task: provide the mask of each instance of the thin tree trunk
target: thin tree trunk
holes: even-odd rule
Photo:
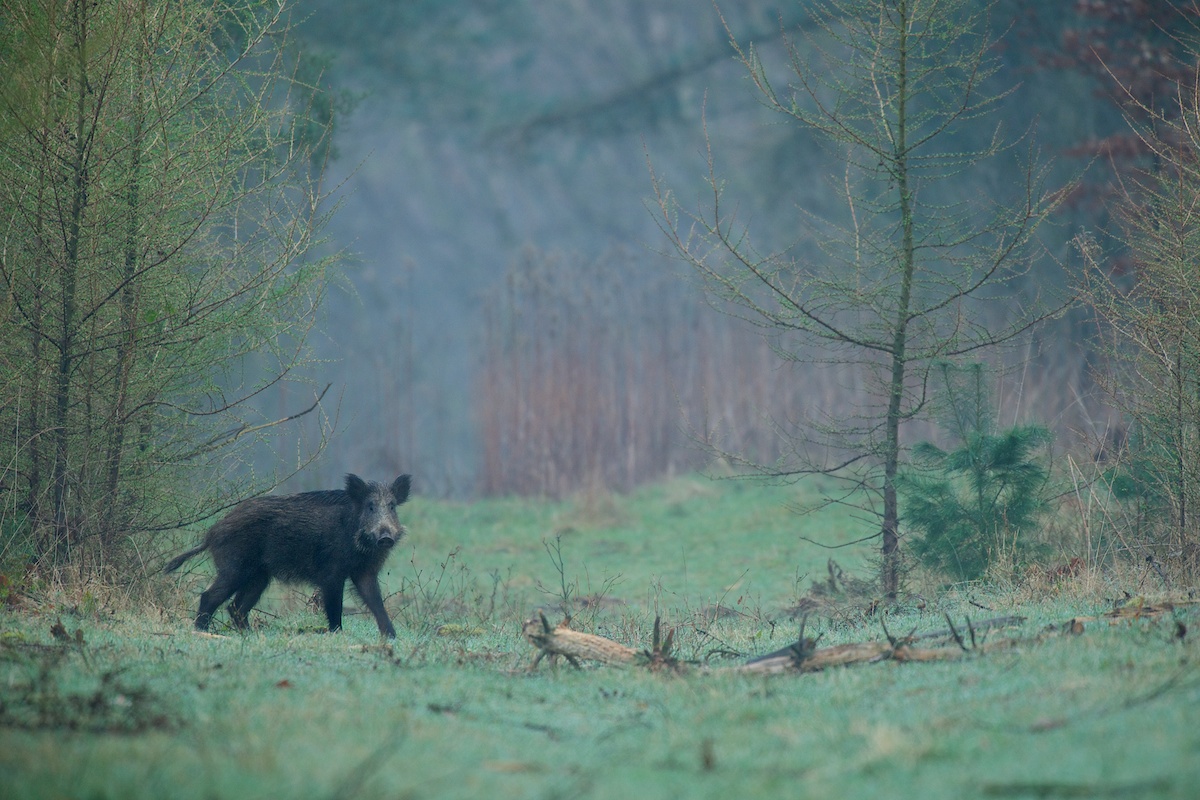
[[[106,463],[107,469],[105,499],[107,508],[104,517],[106,521],[102,540],[105,550],[113,544],[112,538],[118,528],[112,521],[116,520],[118,487],[120,482],[126,426],[126,407],[136,344],[135,295],[134,277],[138,261],[138,228],[141,217],[139,184],[143,141],[143,114],[144,110],[143,79],[146,41],[144,31],[137,37],[134,71],[133,124],[128,181],[126,192],[127,218],[124,259],[123,284],[120,295],[121,338],[118,344],[112,390],[112,407]]]
[[[42,471],[45,441],[41,427],[44,418],[42,414],[44,398],[42,381],[43,373],[43,336],[47,333],[44,300],[44,293],[35,290],[31,293],[33,297],[32,317],[29,328],[30,344],[30,358],[28,367],[31,371],[29,412],[30,462],[28,481],[28,508],[35,512],[35,518],[44,522]],[[40,168],[34,227],[35,233],[34,242],[38,251],[33,259],[36,272],[29,276],[31,286],[38,287],[45,276],[42,272],[44,262],[46,229],[44,211],[44,191],[48,182],[47,157],[43,153]]]
[[[87,205],[88,178],[85,161],[87,150],[86,111],[88,80],[86,44],[87,3],[74,3],[73,8],[75,28],[75,52],[78,63],[74,157],[71,164],[71,209],[67,224],[64,258],[60,266],[61,298],[61,328],[56,345],[59,357],[55,379],[55,453],[53,467],[54,518],[55,540],[52,547],[54,561],[58,563],[63,556],[62,548],[69,542],[69,474],[70,452],[69,417],[71,398],[71,379],[74,366],[76,294],[80,243],[82,224]]]
[[[896,486],[900,452],[899,430],[903,415],[902,405],[907,358],[907,326],[909,322],[912,284],[915,265],[912,199],[908,183],[908,165],[906,137],[907,49],[908,7],[906,0],[900,0],[898,8],[900,33],[898,53],[898,101],[894,155],[902,228],[901,258],[902,262],[901,282],[896,311],[891,352],[892,358],[888,408],[885,425],[884,475],[884,508],[881,552],[882,556],[881,577],[882,588],[887,599],[896,599],[899,587],[899,569],[898,504]]]

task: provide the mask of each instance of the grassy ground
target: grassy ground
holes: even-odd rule
[[[160,609],[88,610],[32,605],[0,614],[0,797],[180,798],[615,797],[1195,797],[1200,781],[1200,677],[1194,640],[1200,621],[1192,606],[1145,619],[1087,622],[1081,636],[1056,633],[1063,620],[1105,611],[1122,588],[1096,579],[1090,591],[1058,594],[955,592],[920,603],[912,599],[884,619],[891,632],[944,628],[944,617],[1022,615],[1027,621],[1002,633],[1025,640],[1019,647],[944,663],[878,663],[803,675],[748,678],[718,668],[794,641],[800,623],[784,614],[815,578],[824,582],[829,552],[801,543],[798,533],[837,544],[864,532],[849,516],[796,518],[782,507],[801,491],[683,479],[624,498],[595,498],[559,505],[499,501],[463,506],[414,500],[409,510],[410,548],[394,555],[388,582],[399,638],[381,647],[369,616],[353,615],[338,636],[308,632],[322,622],[297,590],[273,590],[254,633],[215,638],[188,631],[203,573],[183,577],[179,602]],[[536,607],[554,608],[570,598],[578,627],[645,647],[655,612],[677,628],[679,656],[698,662],[683,676],[609,667],[526,671],[534,651],[519,637],[520,621]],[[880,617],[837,609],[808,623],[822,644],[883,639]],[[837,550],[841,564],[855,569],[868,553]]]

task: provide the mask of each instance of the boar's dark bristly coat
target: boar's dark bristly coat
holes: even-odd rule
[[[384,607],[378,576],[387,556],[406,531],[397,519],[396,508],[409,498],[410,475],[400,475],[390,486],[366,481],[353,474],[347,475],[344,490],[315,491],[287,496],[254,497],[239,504],[209,530],[202,544],[172,559],[163,569],[169,573],[205,549],[210,551],[218,573],[212,584],[202,593],[194,627],[206,631],[216,610],[232,596],[229,612],[235,627],[245,629],[248,615],[273,578],[286,582],[308,582],[320,589],[330,632],[341,629],[345,581],[349,579],[374,617],[381,633],[392,638],[396,633]]]

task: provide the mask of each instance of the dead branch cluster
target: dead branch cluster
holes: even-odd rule
[[[944,615],[948,628],[917,634],[915,628],[906,635],[894,636],[881,621],[885,639],[820,647],[819,638],[805,636],[807,618],[803,619],[797,640],[786,647],[719,670],[754,675],[789,674],[815,672],[834,667],[890,661],[907,662],[930,662],[955,660],[1038,642],[1049,636],[1063,634],[1076,635],[1083,632],[1087,623],[1105,621],[1111,624],[1175,612],[1179,606],[1200,603],[1194,599],[1151,602],[1139,597],[1126,599],[1104,614],[1088,617],[1077,617],[1060,624],[1051,625],[1031,635],[988,638],[990,632],[1021,626],[1027,618],[1019,616],[1002,616],[975,622],[967,618],[961,626],[956,626],[949,615]],[[692,665],[672,655],[674,628],[662,635],[661,620],[656,616],[651,649],[641,651],[604,637],[571,629],[569,617],[553,626],[542,612],[523,623],[523,637],[538,651],[529,669],[534,671],[546,655],[554,666],[560,656],[577,668],[586,660],[614,666],[640,665],[655,670],[680,672]],[[1186,626],[1177,620],[1177,637],[1186,636]]]

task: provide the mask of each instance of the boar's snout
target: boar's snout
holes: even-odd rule
[[[376,540],[378,546],[385,549],[393,547],[404,535],[407,532],[402,524],[398,529],[384,528],[380,529],[377,533]]]

